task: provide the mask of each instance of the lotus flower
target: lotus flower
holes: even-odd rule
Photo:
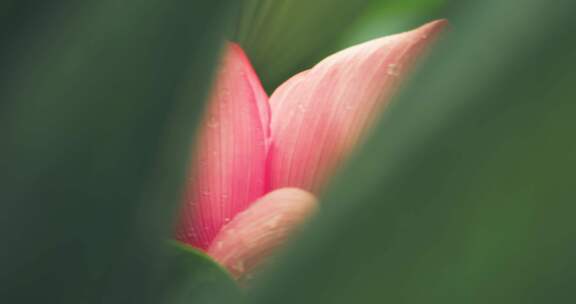
[[[313,195],[319,193],[386,106],[408,70],[445,24],[444,20],[437,20],[408,32],[376,39],[341,51],[328,57],[310,69],[294,76],[283,84],[268,98],[249,60],[238,44],[228,43],[220,66],[199,137],[180,223],[177,232],[177,239],[205,251],[238,277],[250,272],[292,233],[313,211],[317,203]]]

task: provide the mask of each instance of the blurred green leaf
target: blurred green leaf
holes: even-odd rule
[[[371,0],[266,0],[244,0],[240,17],[236,38],[248,54],[266,89],[271,92],[282,82],[297,72],[305,69],[327,55],[340,37],[343,31],[363,13]]]
[[[159,284],[166,286],[167,290],[167,297],[166,301],[161,303],[177,304],[182,303],[182,304],[191,303],[191,299],[196,303],[223,303],[224,299],[237,299],[241,297],[241,293],[236,284],[226,271],[209,257],[189,246],[174,241],[170,243],[168,254],[168,262],[160,266]]]
[[[164,239],[170,237],[181,186],[184,181],[192,136],[209,85],[228,8],[225,0],[208,1],[158,0],[127,1],[107,0],[93,2],[65,1],[22,1],[11,3],[10,13],[2,16],[0,59],[0,139],[0,237],[3,241],[0,258],[0,303],[162,303],[167,292],[155,284],[160,266],[172,262],[161,248]]]
[[[371,1],[369,6],[356,22],[348,26],[339,39],[339,48],[343,48],[387,35],[402,32],[416,27],[429,21],[444,17],[438,14],[448,1],[444,0],[408,0],[398,1],[384,0],[382,1]]]
[[[447,0],[408,0],[404,1],[384,0],[335,1],[319,0],[312,1],[304,0],[244,0],[235,37],[247,51],[267,90],[271,92],[280,84],[294,74],[308,68],[331,53],[341,48],[416,26],[435,17],[435,13]]]
[[[281,263],[261,280],[252,295],[255,303],[570,303],[576,301],[572,289],[576,276],[576,225],[573,218],[576,212],[574,178],[576,170],[576,102],[576,39],[575,2],[534,0],[516,1],[462,1],[446,14],[452,24],[448,37],[390,108],[367,143],[323,198],[323,210],[294,249],[286,253]]]

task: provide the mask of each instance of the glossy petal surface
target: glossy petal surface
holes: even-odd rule
[[[370,41],[344,50],[328,57],[309,70],[299,74],[288,80],[274,92],[270,99],[272,112],[271,127],[272,145],[269,157],[270,183],[271,189],[286,187],[297,187],[318,193],[327,180],[358,142],[374,120],[387,104],[406,72],[445,25],[445,20],[437,20],[411,31]]]
[[[316,198],[308,192],[294,188],[285,188],[270,192],[237,216],[221,230],[208,250],[208,254],[229,270],[234,277],[241,280],[249,278],[254,271],[269,259],[278,248],[285,244],[288,238],[314,213],[318,204]]]
[[[265,167],[269,139],[269,111],[268,98],[246,56],[238,45],[229,44],[223,57],[201,130],[195,158],[192,163],[188,190],[186,195],[177,236],[179,240],[201,249],[207,249],[215,235],[219,232],[222,226],[264,194],[266,168]]]

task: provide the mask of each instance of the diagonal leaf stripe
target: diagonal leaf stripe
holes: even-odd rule
[[[227,1],[191,1],[173,0],[111,1],[93,2],[61,1],[23,1],[9,5],[11,16],[3,15],[1,62],[3,67],[0,73],[0,137],[2,141],[0,152],[0,234],[3,241],[0,263],[0,303],[160,303],[165,297],[164,290],[155,284],[159,274],[156,266],[172,258],[162,248],[162,240],[172,234],[172,220],[184,178],[192,135],[210,82],[211,70],[218,53],[218,43],[224,24],[222,17],[227,14]]]
[[[527,0],[523,1],[464,1],[446,16],[452,23],[452,33],[402,94],[396,99],[369,141],[323,199],[323,212],[298,243],[261,282],[261,287],[253,293],[255,303],[445,303],[542,303],[574,301],[571,285],[575,278],[576,270],[573,259],[576,253],[573,218],[576,194],[573,185],[576,162],[576,147],[573,139],[576,110],[573,69],[576,61],[576,24],[571,14],[576,8],[574,1],[557,1],[553,7],[547,1]]]

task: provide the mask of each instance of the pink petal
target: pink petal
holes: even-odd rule
[[[290,236],[315,211],[317,204],[315,197],[309,193],[295,188],[284,188],[272,192],[263,197],[243,212],[239,214],[221,230],[208,250],[208,254],[229,270],[235,278],[242,280],[247,278],[273,254],[278,247],[283,245]]]
[[[207,249],[211,242],[222,226],[264,194],[265,180],[265,165],[269,139],[269,108],[267,96],[247,57],[237,44],[229,44],[219,70],[197,145],[197,150],[190,176],[189,186],[181,215],[181,221],[177,231],[177,239],[201,249]]]
[[[342,162],[385,106],[396,89],[409,68],[444,26],[447,21],[437,20],[411,31],[370,41],[344,50],[328,57],[306,72],[297,75],[287,81],[274,92],[270,99],[272,111],[271,129],[273,141],[269,157],[270,187],[274,189],[282,187],[297,187],[317,193],[333,172]]]

